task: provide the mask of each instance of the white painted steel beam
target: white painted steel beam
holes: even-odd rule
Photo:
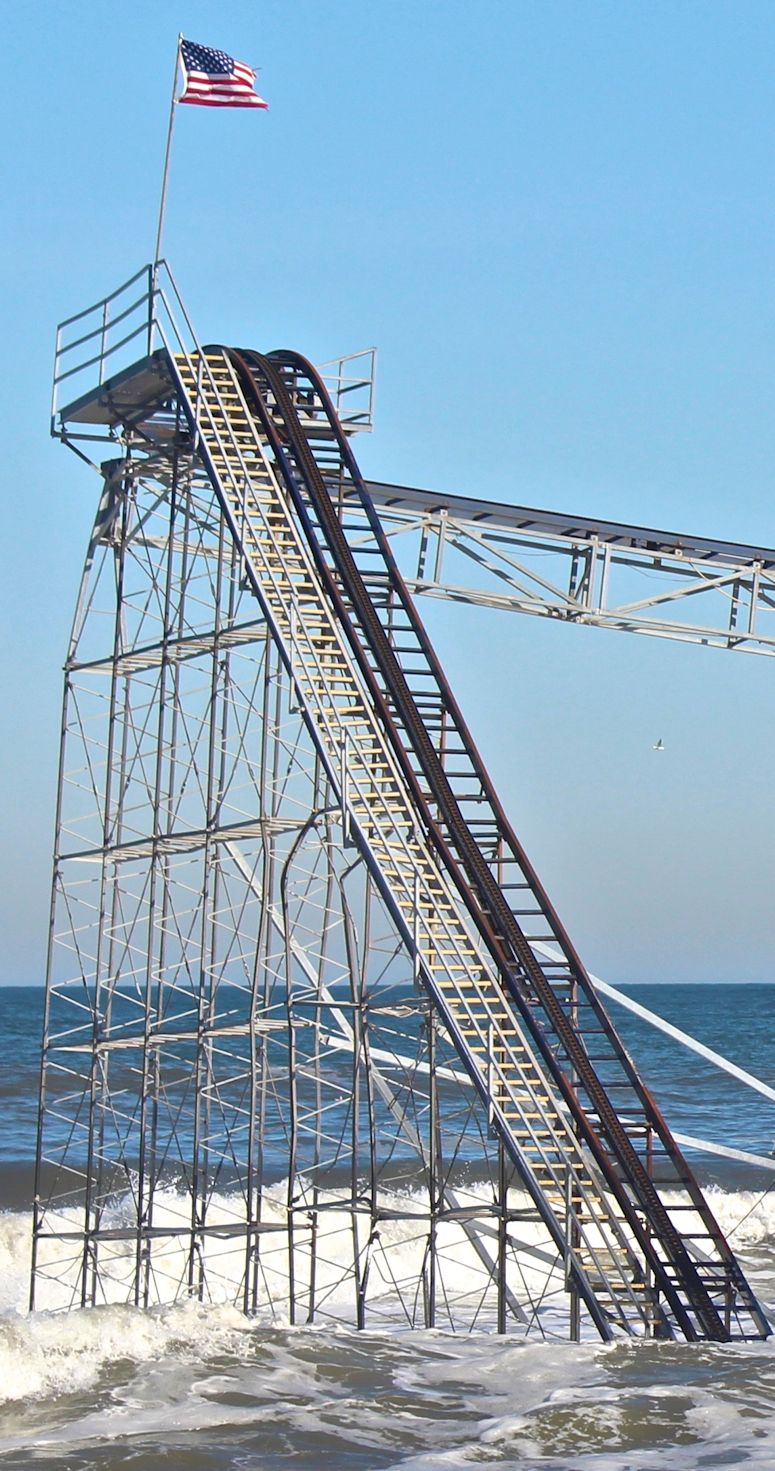
[[[411,591],[443,599],[758,654],[775,654],[775,549],[742,544],[376,482],[367,485]]]

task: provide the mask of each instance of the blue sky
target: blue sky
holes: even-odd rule
[[[380,352],[376,433],[357,445],[367,474],[406,483],[771,545],[775,543],[773,143],[775,8],[769,3],[607,3],[603,0],[234,0],[230,3],[43,3],[5,7],[3,307],[6,368],[3,408],[3,720],[2,981],[40,981],[44,964],[62,661],[97,490],[96,478],[47,435],[54,325],[131,275],[152,253],[176,36],[180,32],[259,66],[270,113],[179,110],[165,246],[201,338],[264,348],[292,346],[319,360],[375,342]],[[775,663],[468,609],[438,606],[425,611],[515,823],[589,965],[610,981],[769,980],[775,976],[775,810],[771,779]],[[669,746],[664,759],[651,757],[656,734]]]

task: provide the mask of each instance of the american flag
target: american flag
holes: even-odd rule
[[[181,57],[184,73],[185,89],[177,101],[197,105],[231,107],[256,107],[265,109],[269,106],[255,91],[256,72],[246,64],[236,60],[224,52],[186,40],[181,41]]]

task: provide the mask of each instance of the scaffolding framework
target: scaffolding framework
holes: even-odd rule
[[[41,1130],[34,1301],[57,1308],[119,1300],[149,1306],[192,1294],[297,1321],[398,1322],[455,1329],[547,1323],[546,1331],[562,1331],[567,1309],[563,1265],[508,1165],[483,1108],[413,974],[411,959],[358,855],[343,837],[341,811],[299,714],[281,659],[257,610],[209,482],[191,456],[140,451],[109,463],[67,659]]]
[[[341,359],[329,384],[298,356],[200,348],[170,277],[154,269],[59,330],[53,428],[67,441],[100,445],[103,490],[86,560],[66,666],[36,1182],[31,1301],[49,1309],[121,1301],[148,1307],[192,1296],[289,1321],[486,1329],[575,1338],[588,1334],[726,1339],[763,1337],[769,1327],[670,1131],[640,1079],[500,805],[395,563],[349,447],[348,433],[371,424],[373,377]],[[144,337],[145,355],[117,372],[110,333],[116,324],[118,349]]]

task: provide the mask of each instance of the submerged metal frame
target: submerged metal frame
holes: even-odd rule
[[[331,1320],[566,1334],[575,1299],[566,1292],[565,1264],[513,1174],[483,1106],[415,981],[413,963],[345,829],[343,814],[296,708],[294,689],[245,581],[223,516],[174,410],[158,416],[159,440],[149,444],[146,425],[124,435],[123,454],[103,465],[104,488],[88,553],[66,665],[35,1207],[31,1302],[52,1309],[122,1300],[146,1307],[191,1294],[298,1322]]]
[[[348,757],[343,748],[338,782],[309,737],[290,664],[253,598],[233,535],[182,408],[154,357],[146,359],[144,381],[106,374],[114,319],[121,349],[166,310],[168,334],[185,346],[193,333],[170,277],[165,298],[153,273],[149,301],[114,294],[58,338],[56,386],[98,364],[97,389],[54,415],[54,430],[85,458],[84,443],[110,441],[121,453],[102,465],[104,489],[87,557],[66,669],[35,1201],[32,1302],[52,1308],[127,1300],[143,1306],[193,1295],[296,1321],[394,1322],[578,1337],[585,1331],[575,1271],[577,1204],[569,1198],[564,1247],[518,1179],[493,1126],[493,1098],[477,1092],[417,981],[416,959],[352,835],[347,801]],[[598,531],[509,525],[505,509],[478,503],[475,512],[396,487],[372,487],[387,530],[413,529],[421,535],[415,590],[481,601],[492,595],[445,581],[444,550],[457,545],[509,586],[509,606],[521,607],[527,572],[500,544],[551,535],[571,562],[569,595],[537,576],[522,609],[536,612],[535,585],[549,594],[542,611],[594,616]],[[374,357],[364,378],[342,358],[332,385],[337,404],[351,402],[350,428],[371,427]],[[584,1245],[604,1288],[610,1269],[594,1241]],[[436,536],[434,573],[428,578],[429,538]]]

